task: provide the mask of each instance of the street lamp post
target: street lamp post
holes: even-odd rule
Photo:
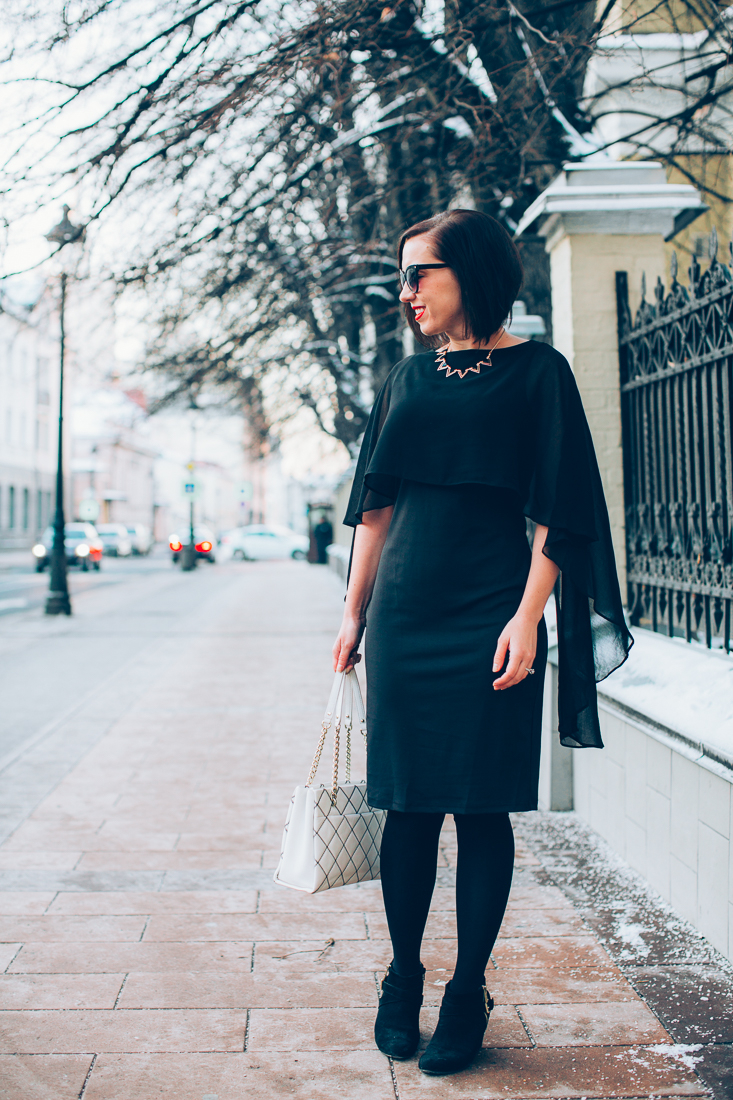
[[[58,440],[53,548],[51,555],[50,586],[44,612],[49,615],[72,614],[68,587],[65,545],[64,489],[63,466],[63,407],[65,348],[65,314],[67,274],[64,270],[60,277],[59,410],[58,417]],[[68,217],[70,207],[64,205],[62,221],[46,235],[46,239],[59,246],[59,250],[73,241],[81,241],[84,234],[84,227],[73,226]]]

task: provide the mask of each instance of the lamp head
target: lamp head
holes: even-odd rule
[[[58,244],[60,248],[73,242],[81,242],[85,234],[85,226],[75,226],[68,218],[70,208],[66,203],[63,207],[63,215],[61,221],[54,227],[45,236],[47,240],[53,243]]]

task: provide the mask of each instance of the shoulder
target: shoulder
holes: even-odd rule
[[[433,362],[435,352],[431,350],[425,353],[417,353],[405,357],[394,365],[391,369],[379,393],[389,394],[397,383],[413,378],[423,376],[426,362]]]
[[[528,370],[538,374],[545,373],[563,374],[568,372],[572,374],[570,366],[566,358],[550,344],[538,341],[528,341]]]
[[[410,355],[395,363],[390,369],[386,377],[376,392],[372,406],[371,415],[372,420],[378,421],[381,426],[393,401],[396,386],[398,394],[400,390],[400,384],[410,373],[414,373],[415,361],[423,357],[416,355]]]
[[[422,352],[414,353],[404,358],[394,365],[390,372],[389,378],[395,378],[412,370],[419,369],[424,366],[427,362],[432,362],[435,357],[435,353],[433,349]]]
[[[577,389],[573,372],[565,356],[548,344],[539,342],[530,341],[531,350],[526,363],[526,376],[527,393],[530,398],[553,391]]]

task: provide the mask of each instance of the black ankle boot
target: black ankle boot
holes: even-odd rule
[[[452,993],[450,981],[446,986],[436,1029],[426,1049],[419,1060],[419,1068],[424,1074],[438,1076],[458,1072],[468,1067],[481,1049],[483,1038],[494,1003],[484,985],[467,994]]]
[[[425,970],[422,966],[418,974],[407,977],[397,975],[391,964],[381,984],[382,991],[379,1002],[379,1007],[374,1029],[375,1041],[380,1051],[386,1055],[398,1060],[408,1059],[414,1055],[419,1044],[419,1014],[423,999],[423,986]]]

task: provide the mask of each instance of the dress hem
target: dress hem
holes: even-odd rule
[[[535,811],[539,808],[537,800],[532,803],[519,805],[485,806],[477,807],[465,806],[458,808],[444,805],[422,805],[418,806],[392,803],[388,803],[388,800],[372,800],[367,794],[367,802],[371,809],[375,809],[405,813],[418,813],[471,814],[519,813]]]

